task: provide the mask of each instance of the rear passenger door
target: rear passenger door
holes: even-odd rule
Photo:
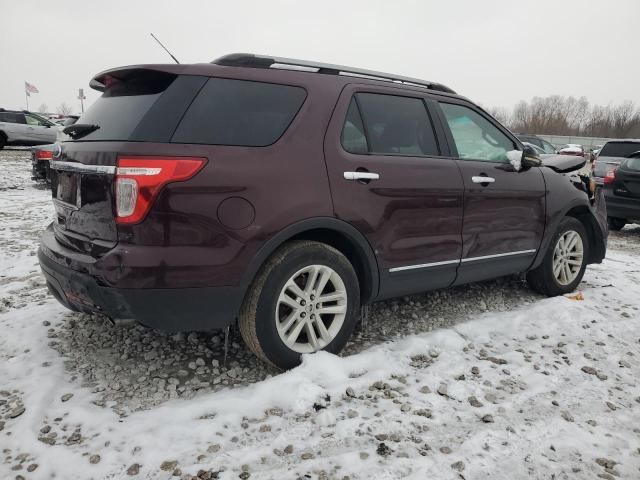
[[[452,99],[439,102],[439,110],[451,150],[458,163],[464,182],[464,217],[462,233],[463,253],[455,284],[471,282],[525,271],[531,264],[541,243],[545,225],[545,184],[540,168],[522,168],[518,172],[508,160],[506,153],[517,148],[514,139],[480,110],[468,103]]]
[[[444,287],[453,284],[462,249],[461,239],[463,182],[456,162],[451,159],[446,145],[442,145],[437,141],[438,134],[442,135],[442,126],[433,122],[432,101],[422,93],[388,87],[348,85],[342,93],[331,120],[325,140],[325,154],[336,217],[352,224],[365,235],[376,253],[380,274],[380,298]]]

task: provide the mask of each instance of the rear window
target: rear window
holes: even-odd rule
[[[183,143],[247,146],[257,147],[270,145],[277,141],[287,129],[306,98],[306,91],[300,87],[251,81],[217,78],[210,78],[190,106],[172,138],[172,142]]]
[[[421,99],[384,94],[364,93],[357,93],[351,103],[349,109],[342,134],[342,142],[344,149],[352,153],[366,153],[367,149],[369,153],[387,155],[424,156],[439,156],[439,149],[435,137],[432,124],[424,103]]]
[[[640,151],[640,142],[607,142],[602,149],[599,154],[599,156],[604,157],[606,156],[611,157],[626,157],[630,155],[635,152]]]
[[[129,70],[115,73],[118,77],[108,75],[101,79],[106,86],[103,93],[78,120],[77,124],[95,124],[101,128],[79,138],[80,141],[124,141],[129,140],[136,128],[157,100],[176,78],[176,76],[162,72],[139,70]]]
[[[10,123],[25,124],[26,122],[24,114],[19,113],[7,112],[0,112],[0,121]]]

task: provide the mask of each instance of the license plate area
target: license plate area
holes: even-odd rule
[[[67,204],[80,208],[81,204],[81,175],[76,173],[64,172],[58,172],[57,178],[56,199]]]

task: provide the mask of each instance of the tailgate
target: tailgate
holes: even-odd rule
[[[59,242],[70,248],[76,249],[97,256],[112,248],[117,242],[117,231],[113,208],[113,182],[117,157],[115,153],[89,149],[83,149],[76,151],[65,149],[65,154],[61,158],[50,163],[51,169],[52,195],[56,213],[54,224],[54,233]],[[99,147],[100,143],[93,143],[93,147]]]

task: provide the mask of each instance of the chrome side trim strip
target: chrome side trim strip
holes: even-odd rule
[[[83,173],[106,174],[115,174],[116,170],[116,166],[92,165],[87,165],[75,162],[55,161],[50,161],[50,168],[57,170]]]
[[[389,269],[390,273],[415,269],[428,268],[440,266],[464,263],[481,260],[497,258],[509,256],[521,255],[534,253],[538,250],[534,249],[531,249],[529,250],[525,250],[491,255],[475,257],[470,257],[459,260],[453,260],[430,263],[425,264],[411,265],[399,267],[396,267]]]
[[[464,258],[460,260],[463,263],[474,261],[503,257],[510,256],[527,254],[534,253],[538,250],[535,249],[528,250],[524,250],[498,254],[484,256]]]
[[[461,260],[451,260],[449,261],[444,261],[425,264],[413,265],[404,266],[400,267],[396,267],[389,269],[389,272],[395,272],[423,268],[428,268],[432,267],[448,265],[453,264],[459,264]]]

